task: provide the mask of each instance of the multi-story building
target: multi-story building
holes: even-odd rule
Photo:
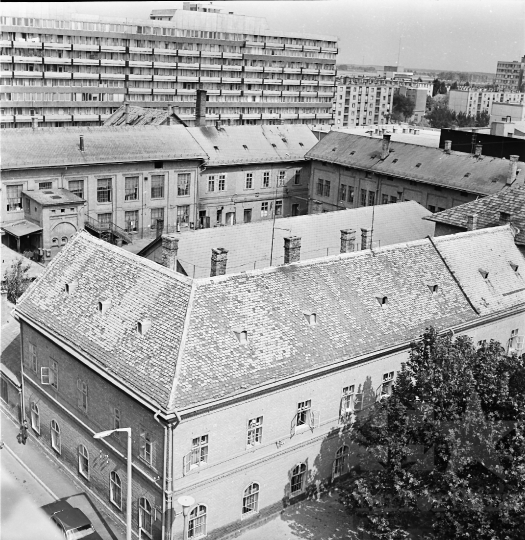
[[[501,90],[507,90],[515,92],[523,92],[525,89],[523,86],[524,82],[525,56],[523,56],[521,60],[515,61],[498,61],[496,75],[494,83]]]
[[[25,413],[29,420],[33,444],[41,444],[53,461],[70,470],[90,495],[103,501],[123,523],[127,508],[126,439],[117,435],[95,440],[94,433],[129,426],[132,434],[132,528],[144,538],[164,540],[196,537],[220,538],[278,511],[346,473],[359,459],[345,427],[360,410],[387,396],[411,346],[428,326],[478,341],[496,339],[511,353],[523,344],[525,301],[524,260],[516,245],[509,225],[348,253],[346,241],[336,256],[301,262],[298,237],[287,238],[284,266],[198,279],[189,278],[80,231],[15,306],[20,325],[22,365],[8,366],[24,385]],[[184,520],[179,498],[184,495],[195,499]]]
[[[126,100],[138,105],[155,107],[168,102],[179,107],[179,116],[190,125],[194,125],[196,90],[201,87],[207,91],[206,116],[209,124],[219,119],[231,125],[285,123],[328,123],[332,118],[332,105],[335,89],[336,37],[292,32],[276,32],[269,29],[265,19],[217,12],[213,9],[198,9],[188,4],[182,9],[153,12],[150,19],[138,20],[68,15],[53,18],[21,17],[5,15],[1,16],[0,73],[1,127],[28,127],[34,117],[43,125],[55,127],[99,125]]]
[[[461,112],[475,117],[477,113],[490,112],[493,104],[498,103],[520,104],[525,102],[525,93],[514,91],[501,91],[487,90],[472,88],[465,88],[456,90],[450,90],[448,107],[457,113]]]

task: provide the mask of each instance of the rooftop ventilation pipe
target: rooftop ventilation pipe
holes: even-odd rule
[[[444,152],[448,154],[452,153],[451,152],[451,147],[452,141],[450,140],[445,140],[444,143]]]
[[[510,162],[510,166],[509,175],[507,178],[507,185],[509,185],[513,184],[516,179],[517,175],[517,171],[519,156],[517,155],[510,155],[509,158]]]
[[[391,135],[389,134],[384,134],[383,137],[382,141],[382,145],[381,160],[382,160],[386,159],[389,155],[390,149],[390,143]]]
[[[84,136],[82,135],[80,135],[79,147],[82,152],[85,150],[84,140]]]

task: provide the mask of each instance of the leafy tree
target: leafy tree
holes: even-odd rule
[[[30,268],[30,263],[24,264],[23,258],[18,258],[12,263],[10,268],[5,271],[4,276],[5,287],[7,291],[7,298],[9,302],[15,303],[18,299],[25,291],[31,281],[28,275],[28,272]]]
[[[454,81],[450,87],[450,90],[457,90],[458,86],[458,85],[457,81]]]
[[[478,127],[485,127],[489,125],[490,121],[490,115],[487,111],[483,111],[481,112],[476,114],[475,121],[475,126]]]
[[[362,450],[359,462],[352,472],[353,478],[341,488],[341,501],[349,511],[360,516],[362,528],[374,539],[401,539],[415,534],[418,538],[437,540],[491,540],[496,539],[517,540],[522,538],[525,509],[525,361],[516,355],[507,355],[499,343],[492,341],[486,346],[476,349],[468,337],[439,336],[434,329],[428,329],[419,342],[412,344],[408,362],[403,366],[389,397],[377,402],[352,424],[352,437]]]
[[[415,103],[409,98],[400,94],[395,94],[393,98],[393,107],[392,109],[394,117],[399,117],[403,116],[404,120],[412,116],[415,107]]]
[[[438,94],[447,94],[446,82],[441,80],[437,78],[433,81],[433,90],[432,95],[433,97],[437,95]]]
[[[449,109],[446,102],[436,102],[434,106],[431,111],[426,113],[426,117],[429,122],[431,127],[436,128],[448,128],[452,126],[456,125],[456,114],[453,110]]]

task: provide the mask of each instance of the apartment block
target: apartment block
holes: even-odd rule
[[[525,93],[516,91],[497,91],[469,88],[454,90],[450,90],[449,95],[449,108],[453,110],[457,113],[461,112],[475,117],[477,113],[490,112],[493,104],[498,103],[502,103],[517,104],[524,103],[525,97]]]
[[[210,124],[217,120],[233,125],[285,123],[328,123],[332,118],[332,103],[335,92],[335,68],[337,49],[337,37],[302,33],[271,31],[265,19],[222,13],[215,9],[199,9],[185,2],[184,9],[153,11],[149,19],[138,20],[66,15],[60,18],[17,17],[5,15],[0,18],[0,92],[2,127],[29,127],[34,117],[42,126],[54,127],[100,125],[125,101],[145,107],[157,107],[170,103],[179,108],[179,117],[190,126],[195,124],[196,92],[199,87],[207,91],[206,122]]]
[[[524,81],[525,55],[520,60],[514,61],[498,61],[496,75],[494,83],[500,90],[507,90],[517,92],[523,92],[524,88],[523,85]]]

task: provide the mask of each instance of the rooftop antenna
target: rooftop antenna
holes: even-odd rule
[[[400,55],[401,45],[401,38],[400,36],[398,50],[397,67],[399,68]]]

